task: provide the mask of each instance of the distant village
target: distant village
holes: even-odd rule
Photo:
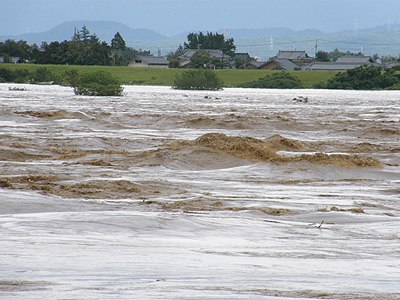
[[[321,62],[310,56],[304,51],[285,51],[281,50],[273,57],[266,61],[260,61],[256,58],[251,57],[248,53],[236,53],[233,58],[225,54],[219,50],[204,50],[210,55],[212,59],[223,61],[229,66],[230,61],[230,68],[246,69],[275,70],[279,70],[292,71],[296,70],[307,71],[343,71],[355,68],[361,66],[369,66],[389,68],[398,64],[383,65],[374,60],[371,56],[357,55],[340,56],[335,62]],[[165,68],[169,68],[169,62],[166,57],[158,56],[139,56],[129,63],[129,67],[144,67]],[[184,68],[192,68],[192,63],[191,58],[195,55],[198,50],[189,49],[182,55],[178,57],[179,63],[179,67]],[[243,63],[239,65],[234,63],[238,58]],[[213,68],[212,64],[204,67]]]
[[[344,71],[361,66],[371,66],[376,67],[389,68],[400,65],[398,62],[387,64],[383,64],[376,61],[370,56],[358,55],[347,55],[341,56],[334,62],[321,62],[310,56],[304,51],[288,51],[280,50],[277,54],[266,61],[261,61],[256,58],[252,57],[247,53],[235,53],[234,57],[225,54],[219,50],[188,49],[182,55],[178,57],[179,68],[193,68],[192,57],[199,51],[206,51],[212,60],[221,62],[228,68],[233,69],[276,70],[293,71],[297,70],[304,71]],[[166,56],[158,56],[147,55],[143,56],[138,56],[128,63],[128,67],[134,67],[168,68],[172,66]],[[23,63],[24,61],[18,57],[10,57],[6,60],[5,56],[0,56],[0,63]],[[206,64],[204,68],[213,68],[213,64]]]
[[[110,46],[105,42],[101,42],[95,34],[91,34],[85,25],[80,31],[75,28],[74,35],[71,41],[44,43],[40,48],[35,45],[29,46],[26,41],[14,41],[8,40],[4,43],[0,42],[0,46],[4,46],[2,52],[0,48],[0,63],[16,63],[59,64],[84,65],[123,65],[138,68],[142,67],[159,68],[179,68],[238,69],[300,71],[344,71],[363,66],[390,68],[395,67],[400,68],[400,62],[396,60],[386,63],[376,60],[377,56],[366,56],[361,53],[342,53],[334,59],[320,59],[318,51],[314,58],[305,51],[292,51],[280,50],[272,57],[265,61],[261,61],[257,57],[253,57],[248,53],[236,53],[233,41],[220,34],[207,33],[207,35],[194,33],[188,34],[188,43],[184,43],[184,47],[180,46],[177,51],[171,53],[166,56],[161,56],[160,50],[157,56],[150,55],[150,51],[139,51],[126,46],[125,42],[119,32],[113,38]],[[15,53],[25,53],[18,58]]]

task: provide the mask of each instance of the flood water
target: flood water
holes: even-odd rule
[[[202,91],[177,91],[167,87],[126,86],[124,97],[77,97],[69,87],[0,84],[0,299],[378,299],[400,299],[400,91],[275,90],[231,89],[216,92]],[[301,96],[309,98],[307,102],[292,100]]]

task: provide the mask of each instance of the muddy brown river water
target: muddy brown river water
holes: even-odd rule
[[[77,97],[69,87],[0,84],[0,299],[400,299],[400,91],[280,90],[228,89],[216,92],[202,91],[177,91],[167,87],[125,86],[124,97]],[[308,103],[292,100],[308,96]]]

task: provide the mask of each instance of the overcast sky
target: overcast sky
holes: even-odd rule
[[[214,31],[225,28],[229,29],[286,27],[297,30],[312,28],[329,32],[341,30],[353,30],[355,25],[360,29],[393,23],[400,23],[400,0],[252,0],[111,0],[0,0],[0,35],[46,31],[66,21],[81,20],[97,20],[118,21],[134,28],[147,28],[155,30],[162,34],[169,36],[188,31]]]

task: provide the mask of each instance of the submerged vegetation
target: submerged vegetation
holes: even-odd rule
[[[104,70],[97,70],[86,72],[81,74],[75,69],[67,69],[61,74],[56,74],[46,67],[38,67],[30,70],[26,69],[16,69],[14,70],[6,68],[0,68],[0,82],[31,83],[31,84],[49,82],[73,87],[75,94],[79,95],[100,96],[121,96],[123,89],[119,80],[112,75],[111,73]]]
[[[222,89],[223,82],[218,76],[215,71],[199,69],[200,70],[188,70],[176,76],[173,84],[173,88],[177,89],[186,90],[217,90]]]
[[[266,88],[283,89],[287,89],[302,88],[303,86],[300,80],[293,76],[287,72],[281,71],[282,72],[277,72],[270,75],[266,75],[266,76],[255,81],[246,83],[239,85],[240,87],[249,88]]]
[[[28,83],[26,82],[33,83],[38,83],[51,81],[59,83],[59,77],[52,73],[48,68],[44,67],[38,67],[32,70],[24,69],[17,69],[13,70],[8,68],[0,68],[0,83],[3,82]]]
[[[71,70],[65,73],[66,79],[70,86],[73,86],[75,94],[79,95],[96,96],[121,96],[123,89],[118,80],[109,73],[104,71],[99,71],[88,73],[81,75],[80,76],[76,70]]]
[[[383,89],[400,90],[400,84],[399,73],[392,69],[384,69],[368,67],[361,67],[343,72],[331,71],[282,71],[260,70],[245,70],[225,69],[213,71],[222,82],[222,87],[250,87],[249,83],[257,85],[269,83],[270,88],[284,88],[289,84],[295,84],[296,86],[285,88],[347,89],[358,89],[362,90],[379,89]],[[2,64],[0,67],[0,82],[4,82],[25,83],[33,79],[33,83],[40,82],[42,75],[46,73],[46,77],[44,81],[54,81],[54,84],[66,84],[66,72],[75,70],[80,74],[102,71],[108,72],[122,84],[151,85],[174,86],[177,77],[182,77],[182,74],[193,70],[180,69],[133,68],[124,66],[115,67],[107,66],[78,66],[56,65],[14,64]],[[278,82],[281,86],[277,87]],[[300,83],[301,87],[297,86]],[[274,83],[275,87],[271,86]]]
[[[393,69],[388,69],[384,70],[380,67],[373,67],[362,66],[336,74],[333,78],[329,79],[325,84],[321,83],[320,88],[337,89],[368,90],[375,89],[385,89],[390,88],[397,84],[398,85],[400,81],[398,76]]]

